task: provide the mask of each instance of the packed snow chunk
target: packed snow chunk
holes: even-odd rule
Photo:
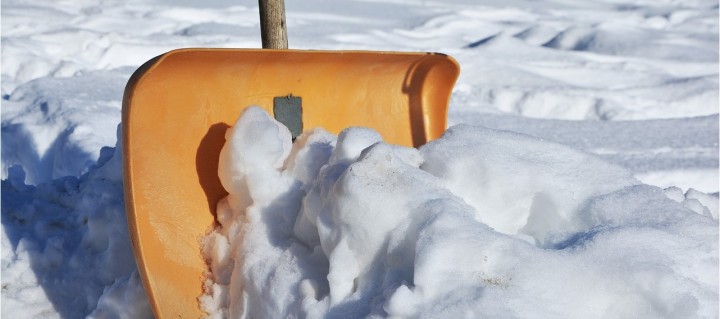
[[[382,141],[381,136],[373,130],[366,128],[355,128],[351,129],[345,130],[338,136],[338,146],[331,158],[331,162],[335,163],[346,162],[352,162],[357,160],[363,150],[376,143]]]
[[[708,194],[691,188],[685,194],[686,200],[685,198],[684,204],[687,202],[696,202],[699,208],[695,211],[707,216],[710,216],[716,220],[718,220],[718,216],[719,202],[718,193]]]
[[[218,227],[204,239],[203,253],[210,267],[200,305],[213,318],[257,317],[353,318],[380,317],[408,318],[503,317],[549,317],[582,318],[632,317],[707,318],[718,312],[718,223],[707,214],[699,214],[678,200],[710,201],[700,194],[665,191],[639,183],[629,172],[582,152],[520,134],[467,126],[452,127],[442,138],[418,149],[385,144],[377,133],[367,128],[347,128],[337,138],[321,129],[306,132],[292,145],[284,127],[256,107],[246,110],[228,133],[219,171],[221,180],[228,185],[229,195],[218,204]]]
[[[248,107],[232,128],[226,132],[226,140],[230,142],[221,150],[219,162],[219,173],[222,185],[229,191],[236,192],[244,187],[244,183],[251,183],[256,171],[261,171],[260,174],[264,173],[266,169],[275,170],[280,169],[290,150],[291,141],[285,137],[291,136],[287,128],[270,118],[268,114],[258,107]]]
[[[669,187],[664,190],[666,195],[670,198],[699,214],[711,217],[716,220],[718,220],[718,208],[719,204],[718,193],[708,194],[691,188],[685,193],[678,187],[672,186],[674,187]]]
[[[454,198],[453,194],[441,187],[439,180],[417,168],[422,160],[417,150],[379,143],[366,149],[356,163],[351,164],[332,186],[332,192],[321,207],[303,207],[307,209],[319,209],[316,219],[310,221],[317,226],[322,249],[329,258],[329,272],[327,278],[330,285],[330,304],[336,305],[346,302],[351,295],[376,294],[382,291],[382,281],[412,280],[408,273],[412,263],[412,247],[407,247],[407,235],[415,226],[409,221],[425,219],[418,216],[426,202],[441,198]],[[387,270],[393,270],[387,274],[382,273]]]

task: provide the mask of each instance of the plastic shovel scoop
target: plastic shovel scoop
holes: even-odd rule
[[[201,254],[201,238],[215,226],[216,203],[227,194],[218,178],[218,161],[226,130],[239,116],[244,108],[253,105],[262,107],[290,128],[295,136],[303,130],[321,127],[336,134],[348,126],[363,126],[376,129],[388,143],[417,146],[440,136],[446,127],[446,117],[450,93],[459,73],[459,67],[453,59],[443,54],[385,52],[208,49],[181,49],[164,54],[147,62],[134,73],[125,89],[122,120],[125,201],[130,235],[140,274],[154,312],[157,318],[196,318],[204,316],[197,298],[203,294],[203,282],[208,268]]]

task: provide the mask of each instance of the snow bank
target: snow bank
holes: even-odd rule
[[[696,318],[718,314],[718,221],[709,214],[695,212],[692,207],[704,207],[699,199],[686,206],[670,199],[665,192],[680,199],[672,188],[666,191],[639,183],[629,172],[587,154],[525,135],[470,126],[453,126],[444,136],[419,150],[386,144],[370,129],[348,128],[336,138],[320,129],[305,133],[292,145],[287,129],[258,108],[248,108],[228,132],[220,160],[220,179],[230,194],[217,205],[220,227],[205,238],[203,250],[211,269],[201,303],[211,317],[235,317],[244,314],[254,317],[429,317],[565,317],[572,318],[639,317]]]
[[[68,176],[79,176],[87,172],[90,167],[96,163],[102,147],[115,144],[116,138],[114,129],[118,125],[120,114],[122,93],[131,70],[110,72],[90,72],[70,78],[43,78],[31,81],[16,88],[13,93],[3,98],[2,121],[2,176],[7,179],[9,166],[21,165],[26,173],[26,182],[31,185],[49,182],[55,179]]]
[[[8,178],[2,181],[2,304],[2,317],[14,317],[20,314],[29,317],[56,317],[75,318],[87,316],[101,318],[147,318],[152,316],[145,292],[138,278],[134,257],[131,249],[125,215],[122,179],[122,152],[119,145],[114,148],[102,148],[99,161],[89,169],[88,173],[78,177],[68,176],[35,186],[25,184],[25,173],[20,165],[10,168]]]

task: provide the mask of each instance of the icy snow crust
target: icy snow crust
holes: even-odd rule
[[[417,149],[385,144],[377,133],[365,128],[348,128],[336,137],[320,129],[304,133],[293,145],[288,130],[259,108],[248,108],[227,133],[219,164],[220,179],[230,194],[217,205],[220,227],[205,238],[203,250],[211,269],[201,305],[212,317],[289,318],[354,318],[377,317],[414,318],[506,317],[535,318],[710,318],[718,313],[718,224],[708,211],[696,212],[668,198],[661,189],[639,183],[631,173],[591,155],[525,135],[470,126],[451,127],[441,138]]]

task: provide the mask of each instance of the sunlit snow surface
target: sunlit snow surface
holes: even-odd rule
[[[397,272],[366,271],[356,283],[345,280],[377,261],[357,261],[344,272],[330,271],[351,247],[339,249],[342,236],[363,230],[341,228],[361,223],[343,221],[336,237],[313,237],[312,221],[289,230],[306,248],[324,240],[328,245],[304,260],[321,263],[303,278],[327,279],[301,282],[286,298],[301,297],[294,306],[280,299],[273,311],[307,309],[311,315],[333,310],[340,317],[356,303],[359,314],[456,317],[481,313],[523,317],[523,310],[552,317],[622,316],[633,309],[645,317],[699,317],[717,312],[718,108],[718,1],[524,1],[476,0],[338,1],[287,1],[290,47],[304,49],[359,49],[445,52],[456,58],[463,68],[451,100],[450,124],[469,124],[452,130],[446,138],[417,152],[378,145],[356,164],[376,185],[395,183],[400,200],[420,207],[423,225],[405,225],[406,231],[386,230],[364,243]],[[125,225],[119,150],[102,147],[116,145],[123,87],[134,69],[149,58],[178,47],[260,47],[256,1],[136,1],[10,1],[2,1],[2,317],[140,317],[150,315],[136,272]],[[313,182],[312,173],[321,171],[320,162],[341,161],[363,149],[354,149],[333,159],[313,158],[313,168],[284,167],[310,191],[310,184],[331,185],[331,180]],[[376,214],[389,207],[363,188],[343,194],[374,205]],[[326,155],[335,147],[334,137],[315,133],[306,140],[327,144]],[[427,183],[409,189],[393,178],[415,178],[421,174]],[[443,243],[458,243],[454,236],[464,236],[462,248],[443,250]],[[433,264],[434,249],[446,255],[447,265]],[[381,171],[401,167],[405,175],[392,177]],[[356,218],[361,206],[349,206],[346,218]],[[369,141],[377,141],[371,132],[355,131]],[[428,219],[436,211],[449,211],[436,221]],[[412,242],[388,233],[417,236]],[[294,284],[293,270],[287,268],[288,285]],[[451,304],[473,304],[470,308],[445,307]],[[378,299],[363,299],[382,290]],[[490,129],[520,132],[530,137]]]

